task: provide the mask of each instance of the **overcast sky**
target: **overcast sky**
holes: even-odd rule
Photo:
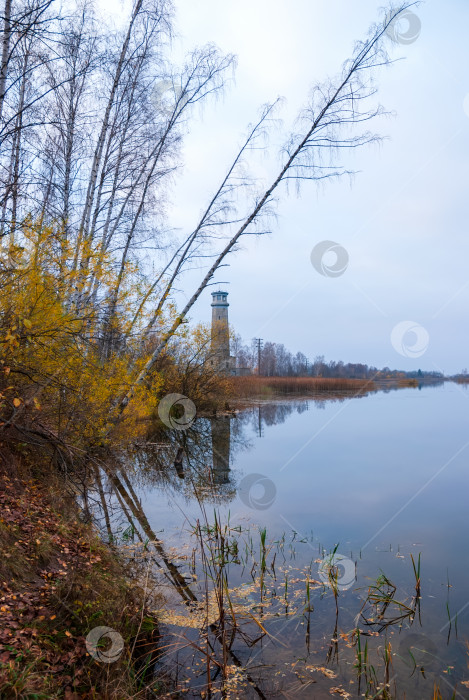
[[[358,172],[352,184],[346,179],[319,188],[306,182],[299,197],[284,190],[271,236],[245,239],[242,248],[217,277],[228,283],[231,324],[247,340],[256,337],[283,343],[292,351],[302,350],[310,359],[319,354],[331,359],[410,369],[457,371],[468,365],[469,259],[468,211],[469,165],[469,2],[465,0],[429,0],[415,9],[421,33],[408,45],[397,44],[392,52],[403,60],[378,74],[379,101],[395,115],[374,124],[377,131],[389,138],[380,146],[367,147],[355,154],[352,165]],[[194,122],[184,148],[185,169],[177,180],[168,221],[183,233],[190,230],[226,168],[248,123],[256,118],[261,104],[281,96],[287,98],[281,113],[285,126],[272,136],[269,154],[259,167],[267,182],[275,173],[279,148],[298,109],[305,103],[311,85],[337,73],[352,50],[354,40],[364,37],[370,23],[379,18],[380,0],[289,0],[176,0],[176,52],[213,41],[224,51],[238,56],[236,78],[221,101],[210,104]],[[337,278],[320,275],[312,266],[310,256],[313,247],[325,239],[345,247],[349,257],[347,270]],[[193,321],[210,320],[210,294],[207,290],[190,313]],[[424,328],[402,337],[407,326],[398,326],[391,342],[392,329],[406,320]],[[189,297],[201,273],[191,273],[186,291]]]

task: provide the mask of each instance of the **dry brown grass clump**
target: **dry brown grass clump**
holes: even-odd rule
[[[312,377],[261,377],[253,375],[252,376],[232,378],[235,395],[241,398],[256,397],[269,397],[277,395],[334,395],[347,393],[354,394],[360,394],[376,390],[375,384],[372,380],[356,379]]]

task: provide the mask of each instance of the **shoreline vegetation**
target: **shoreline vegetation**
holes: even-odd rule
[[[0,696],[7,698],[96,698],[155,697],[161,687],[161,679],[148,682],[147,673],[158,653],[158,616],[150,611],[155,609],[155,592],[148,593],[148,580],[134,558],[131,566],[115,542],[105,543],[93,525],[88,506],[76,484],[82,479],[84,484],[90,476],[76,467],[72,474],[52,468],[43,444],[33,445],[21,441],[17,434],[14,448],[3,441],[0,445],[1,458],[0,543],[3,555],[0,567],[2,586],[0,606],[3,622],[3,630],[0,639]],[[362,396],[382,389],[384,384],[361,380],[249,376],[222,382],[223,400],[228,407],[225,393],[228,388],[233,402],[282,399],[302,396],[322,399]],[[112,627],[124,640],[126,652],[109,675],[109,667],[91,658],[85,642],[88,631],[98,626]],[[388,388],[417,387],[415,379],[387,383]],[[214,405],[217,413],[221,402],[220,398]]]
[[[86,519],[75,501],[75,494],[68,492],[62,478],[52,475],[48,480],[43,472],[19,464],[14,457],[10,457],[8,469],[4,453],[0,473],[0,608],[2,623],[0,634],[0,698],[45,698],[135,698],[146,679],[152,653],[158,646],[158,625],[154,615],[149,612],[151,597],[146,589],[144,573],[127,562],[117,548],[103,542],[96,528]],[[107,663],[97,663],[90,653],[87,636],[92,628],[111,626],[117,638],[123,639],[124,653],[114,660],[112,675]],[[106,639],[102,651],[106,653]]]
[[[305,395],[324,398],[353,397],[397,385],[350,379],[252,376],[233,381],[210,368],[211,329],[188,318],[194,306],[246,236],[262,235],[270,225],[273,203],[287,180],[319,180],[350,174],[337,155],[345,148],[359,148],[381,139],[363,125],[384,113],[374,101],[373,75],[394,60],[387,54],[388,30],[410,3],[392,9],[358,44],[338,75],[311,91],[311,102],[287,137],[280,168],[261,194],[253,186],[247,158],[277,121],[278,100],[263,107],[195,226],[180,234],[165,215],[173,175],[179,166],[192,109],[224,92],[236,60],[210,44],[191,51],[180,69],[172,61],[173,16],[170,3],[137,1],[121,28],[97,20],[92,3],[72,3],[65,16],[49,1],[33,2],[26,15],[17,3],[5,2],[0,100],[0,125],[3,130],[3,193],[0,260],[0,514],[1,576],[0,698],[46,699],[148,698],[161,693],[151,676],[159,641],[149,566],[158,558],[190,604],[189,586],[150,527],[130,483],[131,459],[120,465],[119,456],[148,441],[149,423],[157,417],[161,400],[175,395],[193,404],[200,415],[228,410],[238,399]],[[133,536],[138,521],[146,558],[129,561],[113,534],[104,488],[110,488]],[[110,627],[124,645],[112,666],[102,660],[110,648],[85,643],[90,631]],[[212,537],[213,552],[225,562],[225,531],[206,522],[204,534],[199,528],[202,551]],[[171,74],[172,83],[185,86],[173,106],[158,93]],[[93,515],[94,504],[102,504],[109,545],[100,539]],[[220,620],[224,621],[225,570],[217,568]],[[167,448],[175,465],[175,442],[155,442],[157,457]],[[212,636],[229,658],[225,637],[213,626]],[[185,273],[203,266],[200,280],[192,287]],[[329,164],[313,155],[326,147],[331,157]],[[176,304],[180,290],[187,301],[181,309]],[[404,382],[396,387],[420,386],[419,381]],[[265,576],[266,555],[260,564]]]
[[[308,377],[265,377],[253,375],[245,377],[240,377],[233,380],[233,384],[235,395],[244,398],[252,398],[258,396],[275,398],[279,396],[292,394],[305,396],[310,395],[318,395],[325,396],[339,393],[360,394],[376,390],[376,385],[372,380]]]
[[[232,379],[232,390],[235,404],[240,403],[251,402],[256,399],[263,400],[274,400],[278,398],[295,397],[324,400],[368,395],[375,392],[434,385],[442,383],[444,379],[427,378],[423,379],[409,378],[394,378],[362,379],[323,377],[266,377],[253,375]]]

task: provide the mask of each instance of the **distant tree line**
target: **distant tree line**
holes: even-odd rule
[[[450,378],[458,383],[467,384],[469,383],[469,376],[467,368],[463,368],[460,372],[452,376]]]
[[[253,339],[250,344],[245,344],[239,336],[235,336],[232,347],[238,368],[247,368],[253,373],[268,377],[279,376],[291,376],[295,377],[304,376],[335,378],[366,379],[399,379],[403,378],[428,379],[438,380],[443,378],[443,373],[434,371],[424,371],[420,369],[413,371],[404,371],[385,367],[381,369],[362,363],[346,363],[342,361],[326,361],[324,355],[317,355],[311,360],[301,352],[292,353],[283,344],[266,341],[262,346],[260,354],[260,368],[257,340]]]

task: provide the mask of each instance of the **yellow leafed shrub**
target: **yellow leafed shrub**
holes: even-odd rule
[[[138,341],[128,340],[117,349],[103,350],[103,332],[119,338],[125,337],[128,312],[139,291],[140,282],[136,268],[129,265],[121,289],[119,310],[107,321],[105,314],[116,277],[111,259],[89,252],[89,267],[86,273],[73,267],[73,253],[59,230],[28,223],[22,231],[21,245],[11,246],[2,256],[3,263],[0,304],[1,320],[0,413],[4,436],[9,429],[30,438],[36,434],[43,436],[48,434],[67,445],[84,450],[91,446],[108,441],[117,404],[147,359]],[[128,440],[143,429],[140,419],[154,411],[159,380],[155,372],[150,382],[138,387],[128,410],[119,425],[119,435]],[[107,296],[99,301],[99,295],[93,296],[93,287],[107,290]]]

